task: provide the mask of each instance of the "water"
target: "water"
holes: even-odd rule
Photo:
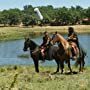
[[[33,61],[31,57],[29,59],[27,58],[20,58],[17,56],[25,54],[29,54],[29,50],[28,52],[24,52],[23,50],[24,40],[16,40],[14,41],[0,42],[0,65],[29,65],[33,64]],[[89,57],[90,52],[89,48],[90,42],[89,38],[90,40],[90,35],[86,34],[84,35],[79,35],[79,39],[80,43],[85,49],[87,53],[88,58],[87,56],[85,59],[86,65],[90,65],[90,60],[89,62],[90,56]],[[40,45],[42,41],[42,37],[41,36],[33,39],[36,43]],[[42,65],[56,65],[55,61],[54,60],[52,61],[47,61]]]

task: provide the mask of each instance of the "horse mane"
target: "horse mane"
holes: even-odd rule
[[[67,41],[62,35],[58,34],[57,35],[58,39],[59,37],[59,42],[63,45],[64,49],[67,49],[69,47],[69,43]]]
[[[34,41],[30,39],[30,42],[33,44],[31,45],[38,47],[36,46],[40,46],[34,42]]]

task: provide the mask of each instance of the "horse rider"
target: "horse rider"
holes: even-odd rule
[[[43,40],[42,44],[40,45],[41,53],[44,61],[45,55],[45,54],[47,47],[48,44],[51,39],[49,36],[47,31],[44,32]]]
[[[72,57],[76,58],[77,52],[79,53],[79,43],[77,34],[75,32],[73,27],[69,27],[68,30],[68,36],[67,40],[70,44],[72,48],[71,47]]]

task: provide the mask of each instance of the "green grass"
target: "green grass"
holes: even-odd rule
[[[65,74],[65,73],[61,75],[62,74],[58,73],[54,75],[50,74],[55,71],[56,67],[50,66],[52,67],[48,66],[47,67],[45,66],[40,66],[40,73],[36,73],[34,70],[34,66],[3,66],[1,67],[0,68],[0,90],[90,90],[90,67],[86,67],[86,68],[83,73],[74,74],[70,75]],[[78,67],[77,69],[73,68],[73,70],[78,70]],[[66,67],[65,69],[67,71],[68,71]]]
[[[34,68],[34,66],[3,66],[1,67],[0,68],[0,90],[89,90],[90,88],[90,67],[88,67],[83,71],[85,72],[71,75],[67,75],[65,74],[61,75],[60,73],[53,75],[50,74],[56,70],[56,67],[44,67],[40,66],[40,72],[39,74],[35,73]],[[21,39],[28,35],[32,36],[31,37],[35,36],[40,35],[45,31],[49,31],[47,32],[52,33],[56,31],[57,31],[61,33],[67,33],[67,30],[68,26],[56,27],[52,27],[46,26],[48,27],[41,27],[27,28],[11,27],[0,27],[0,41],[10,40],[14,40]],[[78,33],[90,33],[90,25],[88,26],[73,26]],[[17,57],[24,58],[29,58],[28,55],[20,55]],[[64,69],[67,71],[67,68]],[[73,68],[73,69],[77,70],[74,68]]]
[[[41,35],[44,31],[49,31],[47,32],[52,33],[56,31],[57,31],[61,33],[67,33],[67,30],[69,26],[54,26],[50,27],[52,26],[36,27],[38,26],[31,28],[30,26],[29,28],[21,27],[23,28],[19,27],[0,27],[0,41],[10,40],[14,40],[21,39],[27,36],[32,36],[30,37],[37,36]],[[75,25],[77,26],[72,26],[74,27],[76,32],[81,33],[90,33],[90,25]]]

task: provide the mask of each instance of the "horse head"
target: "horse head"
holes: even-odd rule
[[[51,44],[53,44],[53,45],[57,42],[59,42],[59,39],[57,34],[54,34],[52,37]]]
[[[24,46],[23,50],[26,51],[27,51],[30,46],[30,38],[26,37],[28,38],[25,38]]]
[[[28,50],[28,48],[32,51],[37,47],[39,46],[34,42],[34,41],[29,38],[25,38],[24,46],[23,50],[26,51]]]
[[[67,40],[60,34],[56,34],[54,37],[53,39],[52,37],[52,43],[55,44],[56,42],[60,42],[63,46],[65,50],[69,47],[69,44]]]

